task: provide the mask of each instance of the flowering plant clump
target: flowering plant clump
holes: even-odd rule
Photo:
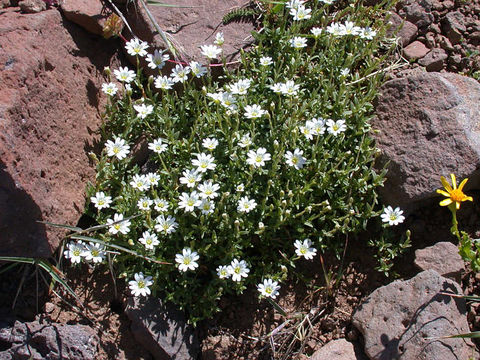
[[[256,286],[261,297],[275,298],[289,273],[294,273],[293,261],[314,261],[318,249],[327,249],[341,255],[345,234],[365,228],[369,218],[380,215],[373,210],[377,202],[375,191],[383,182],[383,173],[377,173],[373,167],[376,152],[369,134],[373,100],[381,78],[380,71],[384,57],[378,55],[385,29],[383,21],[371,21],[383,17],[386,10],[379,6],[368,8],[353,5],[338,13],[330,1],[292,1],[266,8],[262,31],[254,34],[256,42],[250,52],[241,54],[241,65],[235,70],[226,69],[217,82],[212,78],[209,64],[223,59],[222,45],[230,40],[218,33],[213,44],[202,44],[203,63],[177,64],[170,74],[160,73],[167,56],[138,39],[129,40],[126,47],[130,55],[147,59],[158,74],[145,80],[140,70],[121,69],[113,72],[120,84],[116,86],[109,77],[103,89],[109,100],[103,132],[105,147],[98,161],[97,183],[89,188],[90,212],[98,224],[107,226],[97,232],[96,237],[106,244],[114,244],[130,251],[114,253],[113,261],[127,279],[134,295],[143,296],[160,292],[187,312],[192,322],[211,316],[217,309],[217,301],[223,294],[240,293],[248,286]],[[134,151],[141,144],[148,144],[148,159],[139,161]],[[77,263],[82,257],[72,245],[69,257]],[[148,259],[169,263],[159,264]]]

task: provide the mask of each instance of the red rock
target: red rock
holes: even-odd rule
[[[18,4],[20,8],[23,13],[37,13],[46,10],[46,3],[42,0],[23,0],[18,3]]]
[[[461,275],[465,268],[464,262],[459,254],[459,250],[457,246],[450,242],[439,242],[434,245],[423,249],[417,249],[415,252],[415,258],[414,263],[416,267],[423,271],[426,270],[434,270],[443,276],[457,281],[461,281]]]
[[[424,44],[419,41],[414,41],[414,42],[410,44],[406,47],[403,49],[405,58],[408,60],[413,61],[411,60],[416,60],[423,57],[430,51]]]
[[[67,19],[81,26],[86,30],[92,33],[99,35],[103,35],[103,26],[107,17],[111,14],[111,11],[105,7],[101,1],[93,0],[62,0],[60,3],[60,7]]]
[[[18,8],[9,8],[1,15],[0,30],[0,133],[0,250],[1,255],[41,257],[47,257],[57,248],[65,232],[37,223],[38,220],[75,225],[83,212],[86,181],[94,179],[94,170],[89,163],[87,154],[96,138],[91,134],[97,130],[101,120],[99,114],[99,88],[103,82],[102,69],[109,65],[115,50],[115,42],[99,39],[91,40],[86,32],[65,20],[55,8],[37,14],[25,15],[18,13]]]
[[[359,359],[355,353],[353,344],[349,342],[344,339],[337,339],[329,342],[322,347],[313,354],[310,359],[313,360],[322,360],[326,359],[331,360],[355,360]]]
[[[418,61],[418,63],[426,68],[426,70],[430,72],[435,71],[439,71],[443,69],[445,65],[445,61],[447,60],[448,56],[446,52],[442,49],[438,48],[431,50],[428,54]]]
[[[151,12],[160,27],[176,46],[185,61],[190,61],[194,59],[205,64],[205,57],[201,55],[200,45],[213,44],[216,32],[223,32],[226,41],[223,47],[225,56],[229,61],[238,58],[239,51],[248,45],[252,39],[250,34],[254,27],[250,22],[232,22],[227,25],[222,25],[222,17],[232,10],[239,7],[239,2],[235,0],[197,0],[193,2],[189,0],[179,0],[174,3],[181,7],[171,7],[149,6]],[[126,14],[128,22],[131,26],[135,35],[144,41],[154,44],[158,48],[166,48],[164,43],[149,20],[147,15],[141,4],[132,4]]]
[[[445,17],[442,22],[442,28],[443,32],[449,39],[452,44],[458,44],[462,38],[464,32],[466,32],[465,21],[465,17],[459,10],[454,12],[449,12]]]
[[[472,78],[455,74],[423,73],[389,81],[382,86],[375,111],[376,115],[373,121],[373,128],[380,131],[373,134],[381,154],[382,163],[388,162],[387,181],[380,191],[385,203],[392,204],[407,208],[414,208],[423,200],[439,196],[435,192],[439,187],[439,177],[455,173],[459,179],[470,178],[467,187],[476,188],[480,183],[480,132],[477,121],[480,117],[480,84]]]
[[[404,20],[396,13],[392,13],[388,21],[393,25],[387,30],[387,36],[391,36],[395,35],[396,37],[400,39],[400,45],[404,46],[404,47],[411,43],[415,38],[417,34],[418,30],[417,26],[408,21]]]

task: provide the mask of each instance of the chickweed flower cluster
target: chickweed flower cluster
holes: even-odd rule
[[[240,66],[234,70],[225,67],[219,81],[212,78],[210,63],[224,62],[222,46],[230,40],[218,32],[212,43],[199,46],[205,61],[177,64],[169,73],[162,73],[169,55],[134,37],[125,46],[130,56],[146,59],[148,67],[159,73],[147,80],[140,69],[119,68],[102,88],[109,100],[106,111],[107,122],[103,130],[105,146],[98,160],[96,184],[88,188],[89,213],[102,227],[96,235],[105,243],[127,248],[129,252],[115,252],[113,261],[127,279],[133,296],[149,296],[152,289],[158,289],[187,313],[192,322],[209,317],[218,310],[217,301],[223,294],[240,293],[247,287],[256,287],[261,298],[278,296],[281,284],[291,274],[294,261],[310,261],[324,248],[341,255],[344,234],[364,228],[371,217],[377,216],[375,191],[383,182],[383,176],[374,170],[375,149],[368,133],[373,100],[380,81],[381,57],[376,53],[385,28],[381,20],[374,21],[371,11],[360,6],[350,9],[339,18],[333,1],[314,1],[290,0],[274,13],[267,11],[263,16],[263,32],[255,34],[256,43],[250,51],[241,54]],[[64,255],[74,263],[99,257],[82,255],[86,245],[72,242]],[[346,74],[355,81],[349,84],[345,81]]]

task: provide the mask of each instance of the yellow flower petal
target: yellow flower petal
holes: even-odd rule
[[[472,201],[473,203],[473,198],[469,196],[468,196],[463,200],[465,201],[469,200],[467,201]]]
[[[443,200],[439,203],[440,205],[441,206],[446,206],[450,205],[453,201],[449,198]]]
[[[445,177],[441,176],[441,180],[442,184],[448,192],[451,192],[453,190],[449,183],[447,181]]]
[[[454,173],[450,174],[452,182],[452,186],[454,190],[457,189],[456,180],[456,178],[454,174],[452,174]]]
[[[447,197],[450,197],[450,194],[447,192],[443,190],[439,189],[437,189],[436,192]]]
[[[468,178],[465,178],[460,184],[458,188],[458,189],[462,191],[462,190],[464,186],[468,180]]]
[[[456,208],[458,211],[460,208],[460,204],[462,203],[458,202],[455,202]]]

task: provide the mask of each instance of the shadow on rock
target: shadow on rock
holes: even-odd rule
[[[2,246],[0,250],[0,255],[5,256],[30,256],[34,254],[38,256],[48,257],[51,253],[50,247],[47,240],[45,225],[37,222],[42,220],[41,210],[29,194],[17,186],[11,176],[6,170],[6,165],[0,160],[0,242]]]

